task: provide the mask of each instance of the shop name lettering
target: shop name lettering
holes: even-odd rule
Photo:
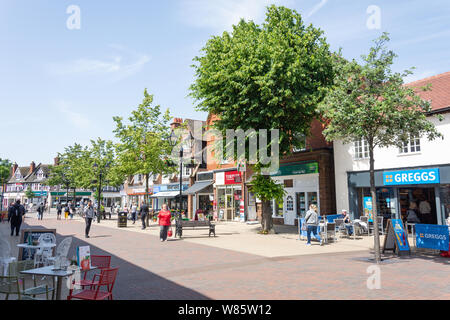
[[[420,238],[430,239],[437,240],[445,240],[443,241],[447,240],[447,237],[445,235],[429,234],[420,234]]]
[[[428,172],[404,173],[391,174],[387,174],[385,180],[387,183],[391,183],[395,181],[397,183],[413,183],[418,182],[416,183],[425,182],[433,182],[437,181],[437,179],[436,172],[432,171]]]

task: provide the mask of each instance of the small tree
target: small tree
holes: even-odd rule
[[[219,116],[219,120],[214,125],[225,136],[228,129],[241,129],[245,132],[255,129],[279,130],[279,147],[280,155],[290,155],[293,147],[304,148],[304,137],[310,134],[311,123],[315,118],[317,105],[325,97],[326,89],[333,83],[333,72],[331,54],[327,43],[322,31],[312,25],[306,26],[300,14],[294,10],[273,5],[268,7],[265,22],[261,25],[241,20],[233,29],[232,33],[226,32],[209,40],[202,50],[203,55],[195,58],[196,79],[191,88],[191,96],[198,101],[197,109]],[[264,233],[271,231],[273,226],[270,201],[279,195],[278,188],[272,188],[275,182],[267,175],[260,176],[259,170],[256,170],[255,180],[262,189],[275,191],[263,199],[262,228]],[[225,155],[229,159],[235,155]]]
[[[31,191],[31,186],[26,190],[25,194],[26,198],[30,200],[31,203],[33,199],[37,197],[36,196],[32,190]]]
[[[10,178],[11,172],[12,163],[8,160],[0,158],[0,186],[1,190],[0,207],[0,211],[3,211],[3,201],[4,193],[8,179]]]
[[[116,128],[114,132],[120,141],[116,146],[116,150],[118,158],[118,167],[114,172],[130,176],[140,174],[144,175],[145,179],[145,202],[148,203],[149,185],[149,179],[152,174],[163,174],[172,173],[175,169],[168,167],[165,160],[172,150],[169,142],[170,130],[169,122],[170,118],[169,109],[163,114],[159,105],[153,106],[153,95],[148,94],[145,88],[143,102],[138,106],[137,110],[133,111],[129,119],[129,124],[124,124],[122,117],[115,117],[113,118],[116,123]]]
[[[347,61],[339,55],[336,55],[335,67],[337,75],[334,88],[330,91],[320,108],[327,124],[324,134],[328,141],[340,140],[344,143],[350,143],[363,139],[367,142],[369,151],[370,171],[370,185],[373,207],[373,215],[375,235],[375,259],[377,263],[381,262],[380,242],[378,230],[377,206],[374,167],[375,161],[374,151],[376,147],[383,148],[393,146],[401,147],[413,136],[426,136],[430,141],[441,136],[432,123],[427,120],[426,113],[431,111],[431,103],[421,99],[416,93],[417,88],[411,88],[404,86],[403,78],[413,72],[409,69],[403,73],[395,73],[391,69],[396,53],[386,50],[386,43],[390,40],[386,32],[379,39],[375,40],[375,46],[370,49],[369,55],[362,57],[364,64],[362,65],[355,61]]]

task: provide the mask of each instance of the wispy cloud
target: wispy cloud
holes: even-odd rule
[[[265,15],[266,7],[272,4],[278,5],[293,6],[294,0],[213,0],[185,0],[180,2],[179,13],[180,18],[186,23],[195,27],[210,28],[216,31],[231,30],[232,25],[237,24],[241,19],[257,21],[258,22],[263,19]]]
[[[409,83],[424,79],[435,75],[439,73],[438,72],[434,70],[428,70],[415,74],[410,75],[404,78],[404,83]]]
[[[115,54],[105,59],[101,59],[81,58],[65,62],[55,63],[47,65],[47,71],[51,74],[57,76],[80,75],[104,75],[113,76],[115,80],[120,80],[138,73],[150,60],[150,56],[149,55],[137,53],[127,49],[125,47],[118,45],[110,45],[109,47],[114,50]]]
[[[319,3],[315,6],[314,7],[306,16],[306,18],[308,18],[315,14],[317,12],[323,7],[327,4],[328,0],[316,0],[321,2]]]
[[[78,129],[82,129],[80,130],[87,129],[91,124],[91,123],[90,119],[86,116],[78,112],[72,110],[74,109],[71,104],[66,101],[59,101],[55,103],[55,105],[57,109],[65,118],[65,119]]]

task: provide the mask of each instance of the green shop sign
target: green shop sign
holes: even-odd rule
[[[36,197],[47,197],[48,194],[47,191],[40,191],[36,192],[33,192]]]
[[[91,196],[92,193],[90,192],[76,192],[76,196]],[[66,196],[66,192],[51,192],[51,196]],[[69,190],[69,196],[73,196],[73,192],[70,192]]]
[[[274,177],[279,176],[299,175],[310,174],[318,174],[319,172],[319,167],[318,162],[311,162],[307,163],[298,163],[286,165],[281,165],[279,169],[276,173],[270,175]]]

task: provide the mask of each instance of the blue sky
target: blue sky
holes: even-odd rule
[[[127,116],[142,100],[144,87],[154,94],[156,103],[170,110],[173,116],[205,120],[207,115],[194,110],[194,103],[188,96],[188,88],[193,80],[192,60],[210,37],[229,29],[242,18],[263,22],[266,6],[273,3],[295,9],[302,14],[307,23],[312,23],[323,30],[334,51],[341,47],[346,58],[358,58],[370,48],[372,41],[384,31],[389,31],[392,40],[390,46],[399,56],[395,64],[395,70],[400,71],[413,66],[417,68],[414,76],[407,78],[407,82],[450,71],[450,5],[448,0],[369,0],[170,0],[166,1],[114,0],[0,0],[0,101],[2,134],[0,140],[0,158],[7,158],[24,166],[32,162],[51,163],[58,152],[75,143],[86,145],[94,138],[114,139],[112,116]],[[71,15],[65,12],[70,5],[77,5],[81,11],[80,30],[68,30],[66,22]],[[370,16],[366,11],[371,4],[380,7],[381,29],[369,29],[366,24]]]

